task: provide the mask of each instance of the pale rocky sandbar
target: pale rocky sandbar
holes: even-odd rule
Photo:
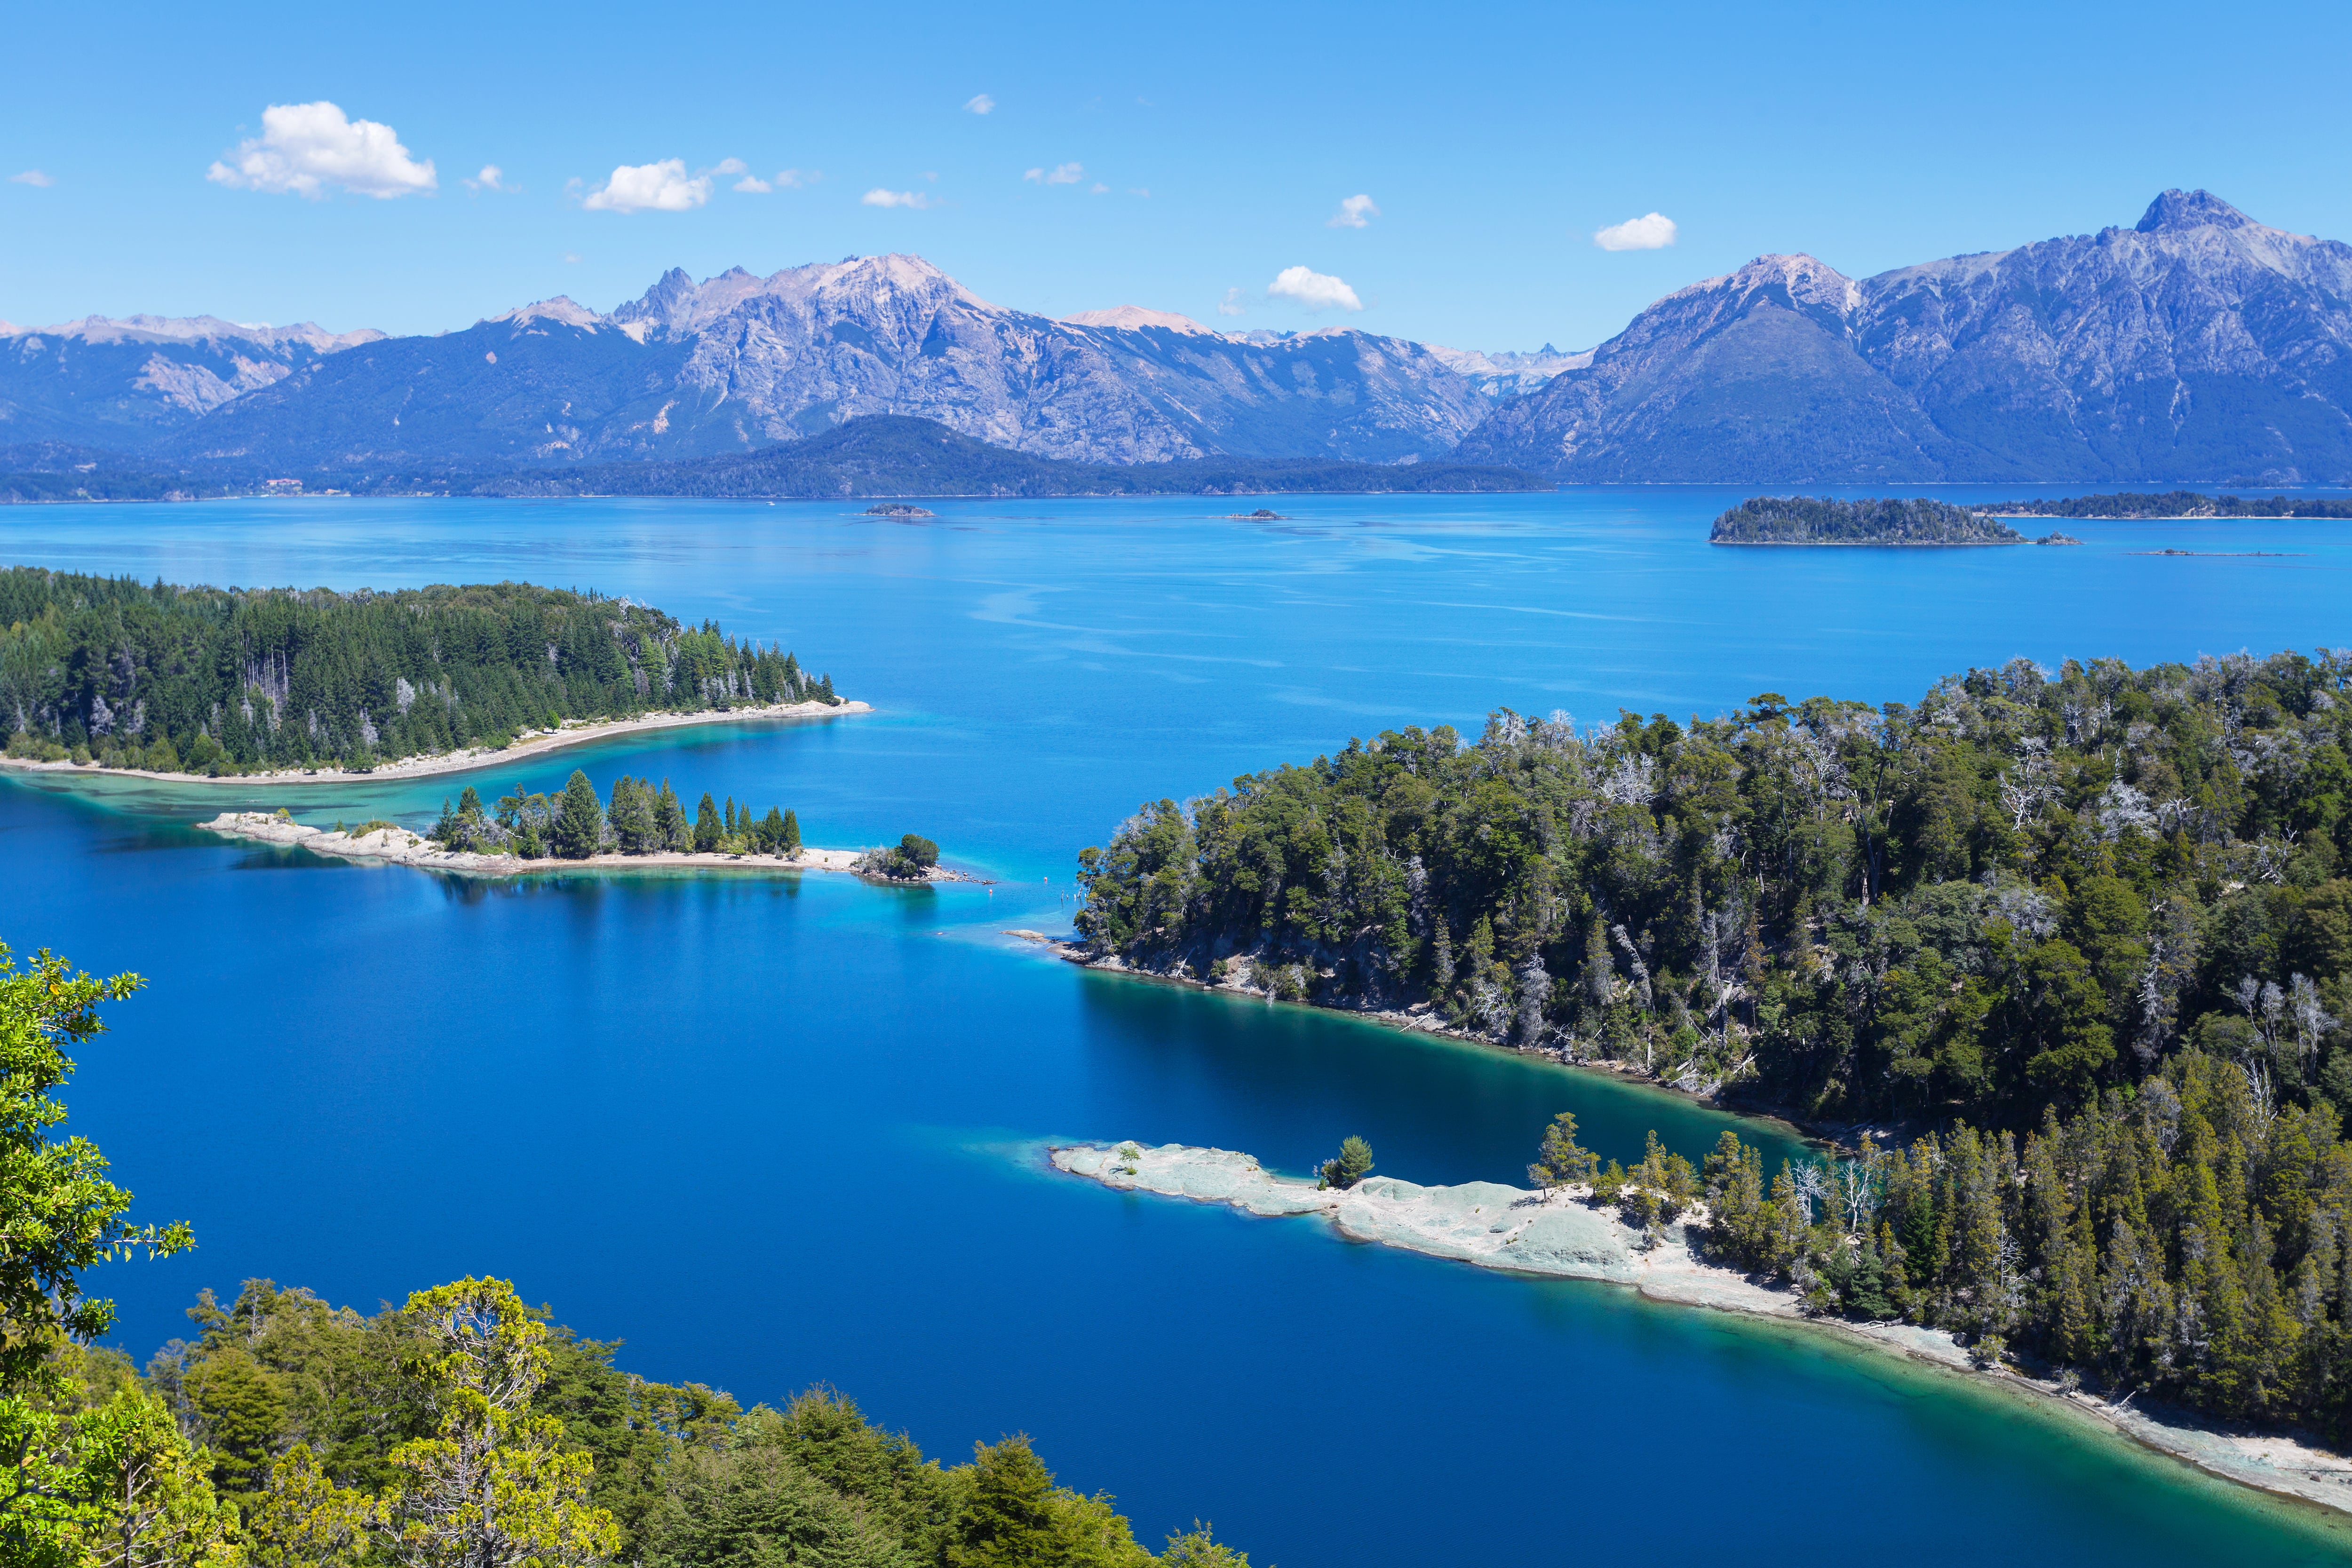
[[[1432,1187],[1375,1175],[1345,1190],[1320,1188],[1310,1179],[1270,1173],[1246,1153],[1171,1145],[1150,1148],[1131,1145],[1069,1145],[1046,1151],[1055,1168],[1118,1188],[1227,1205],[1267,1218],[1321,1214],[1345,1237],[1497,1270],[1632,1285],[1652,1300],[1738,1312],[1820,1329],[2056,1406],[2227,1480],[2352,1514],[2352,1460],[2290,1437],[2229,1431],[2179,1412],[2153,1413],[2003,1368],[1982,1372],[1947,1332],[1904,1323],[1864,1324],[1803,1316],[1796,1294],[1694,1258],[1685,1225],[1672,1225],[1655,1249],[1643,1250],[1642,1233],[1608,1212],[1565,1195],[1551,1197],[1496,1182]]]

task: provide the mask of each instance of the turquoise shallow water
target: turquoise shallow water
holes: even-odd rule
[[[1919,1562],[2335,1562],[2347,1532],[2039,1418],[1988,1393],[1787,1331],[1645,1303],[1610,1288],[1519,1281],[1339,1242],[1308,1226],[1108,1193],[1041,1171],[1034,1150],[1055,1136],[1213,1142],[1299,1170],[1360,1131],[1388,1173],[1432,1182],[1515,1176],[1551,1112],[1573,1106],[1604,1154],[1633,1155],[1648,1125],[1696,1155],[1727,1120],[1654,1092],[1346,1019],[1076,972],[1000,934],[1063,919],[1070,857],[1150,796],[1189,793],[1392,724],[1477,721],[1486,708],[1717,712],[1763,689],[1910,701],[1940,672],[2024,655],[2157,658],[2341,642],[2351,554],[2340,524],[2080,524],[2084,549],[1728,551],[1699,543],[1724,492],[1649,490],[1493,499],[1286,498],[1288,524],[1231,523],[1190,502],[941,503],[934,524],[884,524],[819,506],[334,502],[0,510],[0,559],[197,580],[385,587],[509,576],[627,594],[789,646],[882,711],[866,719],[672,731],[485,771],[486,787],[637,772],[798,810],[812,842],[852,846],[918,829],[999,885],[887,892],[835,878],[561,877],[492,886],[224,845],[184,826],[228,804],[288,805],[304,818],[429,817],[460,779],[253,791],[14,779],[0,787],[0,937],[152,978],[87,1059],[73,1106],[152,1214],[192,1218],[205,1244],[191,1259],[107,1271],[138,1352],[173,1333],[194,1290],[262,1273],[365,1305],[467,1270],[504,1272],[583,1333],[626,1338],[625,1365],[771,1398],[829,1379],[940,1454],[1025,1428],[1074,1485],[1112,1488],[1149,1536],[1207,1516],[1265,1563],[1514,1563],[1559,1552],[1783,1563],[1891,1550]],[[2137,556],[2163,547],[2292,552],[2262,559]]]

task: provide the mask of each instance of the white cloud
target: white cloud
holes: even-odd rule
[[[970,99],[962,106],[964,110],[978,115],[985,116],[996,107],[996,102],[992,96],[982,92]]]
[[[1593,242],[1600,249],[1614,252],[1663,248],[1675,244],[1677,236],[1676,224],[1655,211],[1648,214],[1602,228],[1594,234]]]
[[[1244,290],[1239,286],[1229,288],[1215,308],[1220,316],[1237,317],[1246,314]]]
[[[1344,199],[1334,215],[1327,221],[1327,226],[1361,229],[1368,226],[1370,219],[1381,215],[1381,211],[1369,195],[1360,193]]]
[[[645,210],[677,212],[691,210],[708,203],[711,190],[711,178],[706,173],[689,178],[681,159],[670,159],[636,166],[616,166],[606,183],[589,193],[582,204],[586,210],[630,213]]]
[[[821,181],[825,177],[820,172],[788,169],[778,172],[772,183],[781,189],[803,189]]]
[[[1061,164],[1049,170],[1041,167],[1029,169],[1023,175],[1024,180],[1030,183],[1049,185],[1077,183],[1083,177],[1083,164],[1074,162]]]
[[[905,208],[919,210],[934,205],[934,199],[925,193],[893,192],[884,188],[876,188],[865,193],[860,199],[862,204],[885,208]]]
[[[738,192],[751,193],[770,193],[775,188],[771,183],[748,174],[742,179],[738,181],[731,188]]]
[[[389,125],[364,120],[352,120],[335,103],[322,100],[307,104],[267,106],[262,116],[263,136],[239,143],[232,162],[214,162],[206,172],[208,181],[272,193],[294,193],[319,200],[329,185],[383,200],[438,188],[433,162],[414,160]]]
[[[40,188],[47,188],[56,183],[52,178],[40,170],[31,169],[8,177],[8,182]]]
[[[1110,188],[1107,184],[1097,182],[1090,187],[1090,193],[1109,193]]]
[[[514,188],[503,183],[503,173],[499,166],[487,163],[476,176],[465,179],[462,183],[471,189],[504,193],[510,193]]]
[[[1269,298],[1289,298],[1312,312],[1335,308],[1358,312],[1364,308],[1354,290],[1338,277],[1316,273],[1302,265],[1283,269],[1265,291]]]

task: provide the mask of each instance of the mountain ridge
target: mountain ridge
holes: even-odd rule
[[[2155,476],[2290,484],[2352,477],[2352,246],[2266,227],[2206,191],[2161,193],[2134,225],[1927,262],[1852,280],[1812,256],[1768,256],[1665,296],[1596,350],[1526,397],[1505,404],[1457,450],[1461,460],[1515,464],[1571,482],[1927,482],[2032,480],[2129,481]]]

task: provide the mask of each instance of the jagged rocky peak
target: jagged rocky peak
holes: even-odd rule
[[[1060,319],[1067,324],[1122,329],[1160,329],[1190,334],[1217,335],[1212,329],[1181,314],[1157,310],[1132,305],[1124,305],[1117,308],[1082,311]]]
[[[2151,234],[2210,227],[2231,229],[2262,226],[2233,206],[2202,189],[2187,192],[2170,188],[2156,197],[2136,226],[2137,233]]]
[[[1855,282],[1814,256],[1800,254],[1760,256],[1737,270],[1728,279],[1732,291],[1746,294],[1775,287],[1785,288],[1790,298],[1801,304],[1824,306],[1844,312],[1859,304],[1859,291]]]
[[[538,321],[550,321],[595,331],[599,327],[610,324],[608,319],[578,304],[568,297],[559,296],[523,306],[491,319],[522,328]]]
[[[697,333],[747,304],[769,298],[826,315],[861,315],[866,308],[909,298],[932,308],[951,299],[988,312],[998,310],[920,256],[895,254],[870,257],[856,256],[783,269],[763,278],[739,266],[698,284],[683,269],[672,268],[638,299],[616,308],[611,319],[677,336]]]

